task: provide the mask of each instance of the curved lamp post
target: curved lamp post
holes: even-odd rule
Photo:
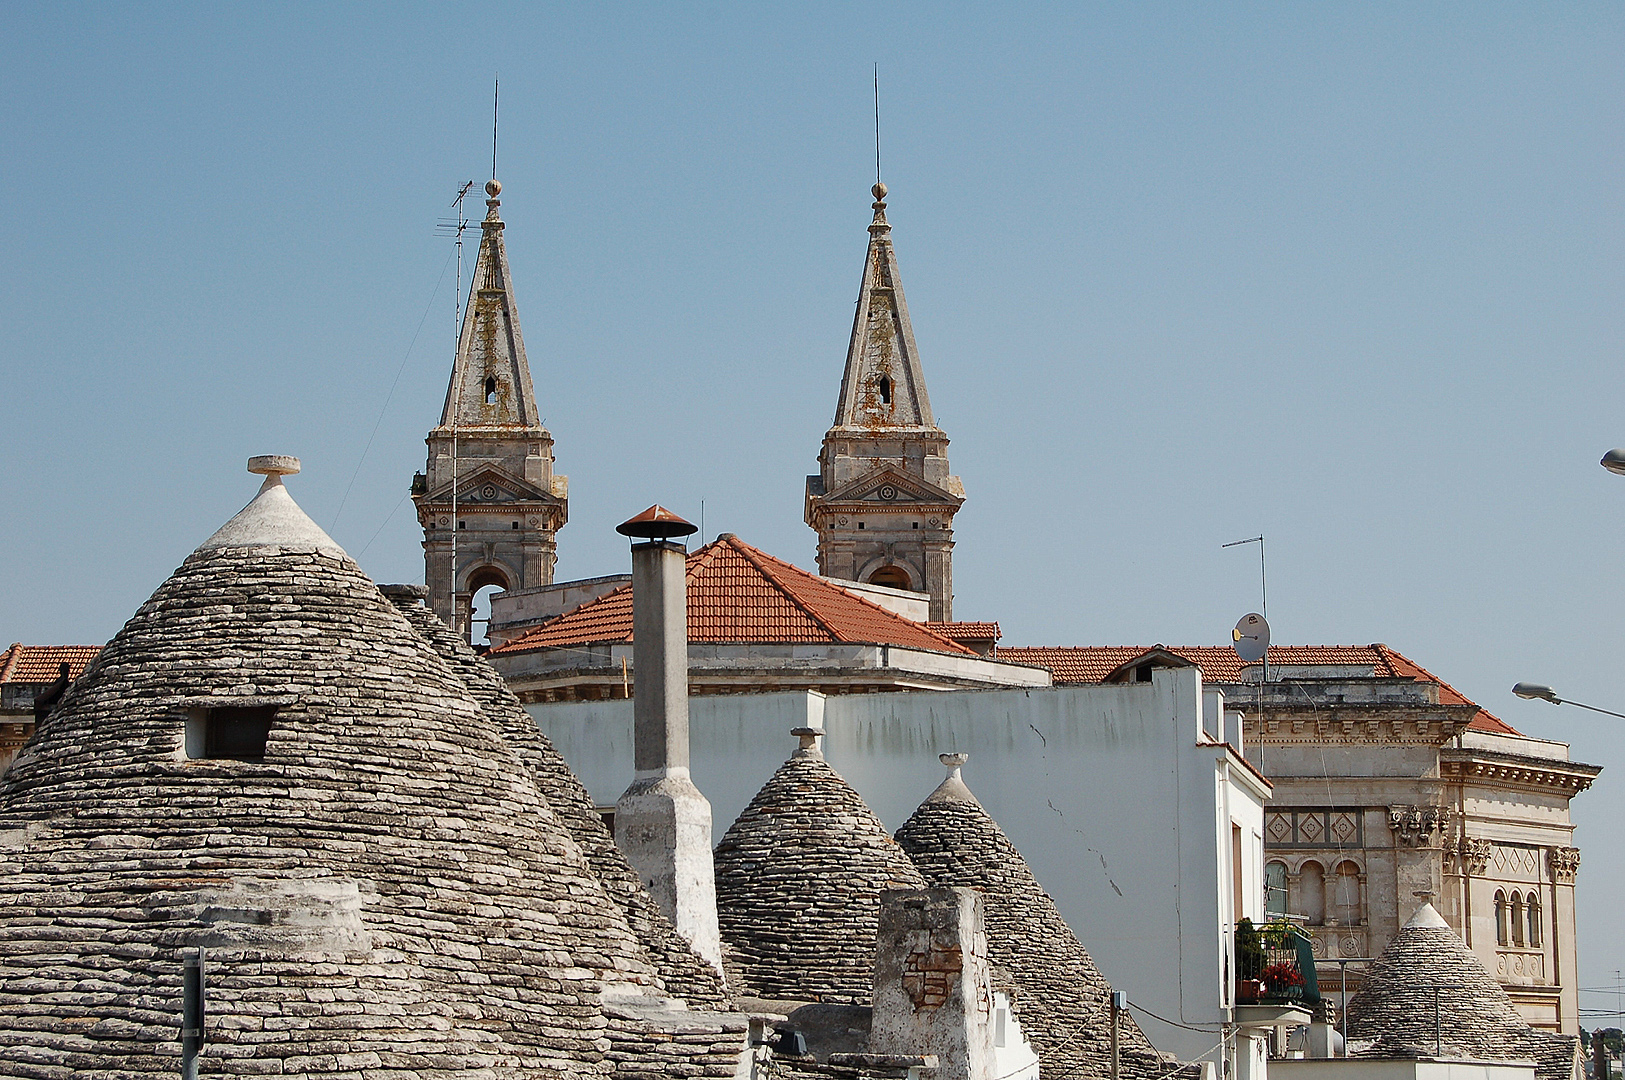
[[[1519,682],[1512,688],[1512,692],[1520,698],[1545,700],[1555,705],[1569,705],[1620,718],[1625,720],[1625,714],[1604,709],[1565,699],[1561,699],[1550,686],[1539,684]],[[1621,463],[1625,463],[1624,456]]]

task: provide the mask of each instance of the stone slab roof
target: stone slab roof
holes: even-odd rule
[[[881,607],[726,534],[689,555],[686,568],[689,642],[719,643],[848,643],[887,644],[912,649],[975,656],[974,651],[943,635]],[[493,656],[590,644],[631,642],[632,638],[632,587],[628,585],[587,603],[492,650]]]
[[[897,831],[897,840],[933,887],[962,886],[983,891],[990,962],[1007,972],[1015,987],[1012,1006],[1040,1062],[1040,1076],[1046,1080],[1068,1077],[1110,1075],[1110,986],[1008,837],[974,797],[953,766],[949,776]],[[1162,1076],[1170,1069],[1131,1017],[1123,1016],[1120,1038],[1120,1075],[1148,1080]]]
[[[231,546],[201,546],[136,612],[41,725],[0,784],[0,1073],[37,1076],[157,1074],[175,1069],[184,948],[209,948],[209,1060],[232,1073],[384,1072],[450,1078],[606,1074],[610,1041],[599,989],[607,983],[652,985],[657,976],[619,910],[503,735],[468,698],[467,685],[343,553],[299,529],[234,532]],[[222,760],[189,753],[188,727],[230,706],[275,708],[262,758]]]
[[[1508,995],[1430,904],[1424,904],[1371,965],[1360,991],[1349,1001],[1347,1023],[1350,1052],[1355,1057],[1430,1057],[1439,1053],[1489,1060],[1535,1061],[1538,1080],[1571,1080],[1578,1067],[1578,1039],[1535,1030],[1520,1016]]]
[[[925,880],[860,796],[812,746],[806,746],[778,769],[733,822],[714,851],[719,927],[743,994],[769,999],[833,1003],[867,1003],[871,996],[880,893],[887,889],[924,889]]]
[[[30,646],[14,643],[0,655],[0,684],[48,684],[59,677],[61,663],[69,664],[69,680],[78,678],[100,650],[101,646],[68,645],[52,646]]]
[[[525,764],[558,819],[570,833],[639,941],[646,947],[667,991],[695,1005],[723,1007],[730,1003],[719,973],[693,951],[662,913],[615,842],[586,789],[494,669],[423,602],[429,590],[422,586],[383,586],[383,590],[454,672],[464,680],[469,694]]]
[[[1206,682],[1241,682],[1245,665],[1229,646],[1151,646],[998,647],[993,658],[1010,663],[1048,668],[1057,685],[1101,682],[1118,667],[1158,647],[1197,664]],[[1267,660],[1273,666],[1353,667],[1370,670],[1377,678],[1403,678],[1438,685],[1441,705],[1474,705],[1478,710],[1469,724],[1472,729],[1512,735],[1520,734],[1512,726],[1484,710],[1441,679],[1392,648],[1380,643],[1366,646],[1270,646]]]

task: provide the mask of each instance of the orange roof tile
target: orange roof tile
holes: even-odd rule
[[[27,646],[14,642],[4,653],[0,653],[0,683],[49,683],[59,678],[60,663],[68,662],[70,679],[76,679],[100,651],[100,646],[67,645],[63,646]]]
[[[686,567],[689,641],[721,643],[851,643],[884,644],[927,651],[975,655],[974,651],[920,623],[899,616],[728,535],[689,554]],[[632,587],[627,584],[491,650],[493,655],[589,644],[628,642],[632,640]]]
[[[1441,704],[1476,705],[1448,684],[1387,645],[1375,644],[1367,646],[1270,646],[1267,656],[1272,666],[1356,666],[1370,669],[1375,677],[1412,679],[1439,685]],[[1150,650],[1146,646],[1087,646],[1079,647],[997,647],[994,658],[1001,661],[1050,669],[1056,684],[1100,682],[1119,666]],[[1168,651],[1193,662],[1202,670],[1205,679],[1214,682],[1240,682],[1244,665],[1231,647],[1224,646],[1165,647]],[[1480,707],[1468,726],[1472,729],[1512,735],[1521,733]]]
[[[932,631],[959,642],[975,642],[996,641],[1002,636],[998,621],[968,621],[966,622],[929,622],[925,625]]]

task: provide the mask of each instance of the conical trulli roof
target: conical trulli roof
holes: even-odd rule
[[[1362,988],[1349,1002],[1346,1026],[1352,1055],[1377,1057],[1460,1056],[1493,1060],[1534,1060],[1540,1080],[1569,1080],[1577,1068],[1578,1040],[1533,1029],[1520,1015],[1507,994],[1430,903],[1424,904],[1390,942],[1368,972]]]
[[[714,852],[719,927],[740,984],[735,992],[763,998],[843,1004],[866,1004],[871,998],[880,893],[887,889],[924,889],[924,880],[861,797],[818,752],[813,729],[797,729],[804,746],[768,780],[728,830]]]
[[[933,887],[962,886],[981,890],[984,895],[986,932],[991,962],[1009,973],[1018,988],[1013,1005],[1023,1031],[1039,1057],[1041,1078],[1110,1075],[1110,986],[1007,836],[971,793],[959,775],[964,755],[942,755],[950,774],[897,832],[897,840]],[[1168,1067],[1131,1018],[1124,1014],[1120,1036],[1120,1074],[1125,1077],[1148,1078],[1163,1076]]]
[[[607,1072],[602,983],[653,982],[646,955],[510,746],[467,697],[466,686],[347,556],[291,502],[275,473],[298,468],[283,461],[248,508],[189,557],[131,618],[32,738],[0,784],[0,1075],[162,1074],[176,1070],[184,948],[207,946],[208,1064],[233,1074],[393,1071],[443,1077],[592,1076]]]
[[[610,899],[616,903],[636,937],[646,946],[661,976],[666,991],[694,1005],[726,1006],[728,1002],[720,973],[693,951],[657,906],[605,826],[587,790],[496,671],[422,601],[429,591],[424,586],[383,586],[385,591],[417,630],[464,681],[470,695],[530,769],[535,782],[556,815],[584,853]]]

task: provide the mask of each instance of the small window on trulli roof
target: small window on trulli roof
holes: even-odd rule
[[[186,754],[193,759],[259,761],[264,759],[271,723],[279,707],[275,705],[212,707],[193,710],[187,724],[186,739]]]

